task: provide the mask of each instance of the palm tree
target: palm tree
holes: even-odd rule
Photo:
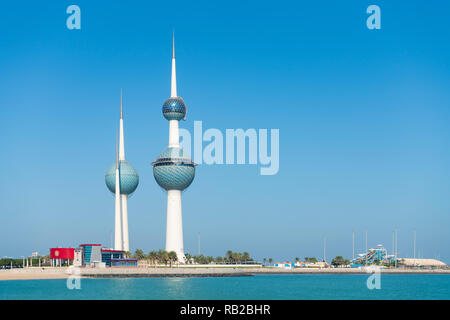
[[[199,264],[203,264],[205,259],[203,255],[201,254],[194,257],[196,263]]]
[[[161,249],[159,249],[156,253],[156,262],[159,264],[163,263],[163,259],[164,253],[165,251]]]
[[[167,259],[170,263],[170,267],[172,267],[172,263],[174,263],[178,261],[178,259],[177,255],[175,251],[171,251],[167,253]]]
[[[345,259],[341,256],[335,256],[337,257],[333,258],[331,264],[335,266],[337,266],[344,265],[345,261]]]
[[[235,252],[233,252],[231,256],[232,262],[237,262],[242,260],[242,256],[241,253]]]
[[[273,259],[271,258],[269,258],[269,264],[272,264],[273,263]]]
[[[229,249],[226,253],[226,257],[225,258],[228,262],[232,262],[233,252],[230,250]]]
[[[139,249],[136,249],[134,255],[132,256],[136,259],[141,260],[145,258],[145,254],[144,254],[143,250]]]
[[[185,262],[186,264],[190,264],[191,262],[192,256],[188,253],[186,253],[185,256]]]
[[[156,251],[152,250],[153,251],[149,252],[148,256],[147,256],[151,264],[155,264],[158,259],[158,253]]]
[[[166,266],[169,260],[168,253],[168,252],[164,250],[160,249],[158,254],[159,256],[159,261],[165,264]]]

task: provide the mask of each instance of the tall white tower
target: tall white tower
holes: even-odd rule
[[[109,168],[105,176],[105,181],[109,190],[115,194],[115,232],[114,249],[117,250],[130,251],[128,225],[128,215],[127,204],[128,196],[136,190],[139,182],[139,176],[135,169],[125,160],[124,139],[123,110],[122,91],[121,93],[119,131],[119,140],[118,155],[116,155],[116,163]]]
[[[128,216],[127,203],[128,197],[128,193],[121,193],[120,198],[121,198],[122,220],[122,236],[123,246],[122,250],[126,251],[130,251],[129,244]],[[125,161],[124,138],[123,114],[123,110],[122,89],[121,92],[121,103],[119,131],[120,131],[119,138],[119,161]]]
[[[164,102],[162,109],[163,115],[169,122],[169,145],[152,164],[155,179],[160,186],[167,191],[167,214],[166,237],[166,251],[172,251],[176,252],[179,262],[184,262],[183,232],[182,227],[182,211],[181,194],[193,181],[195,174],[195,165],[189,157],[185,157],[179,143],[179,121],[185,119],[186,111],[186,106],[182,98],[177,96],[175,55],[175,47],[173,38],[172,66],[171,89],[171,97]]]

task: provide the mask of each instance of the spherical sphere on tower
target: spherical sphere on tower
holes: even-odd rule
[[[191,184],[195,176],[195,165],[190,158],[184,156],[182,149],[178,147],[169,147],[162,152],[153,164],[153,173],[156,181],[164,190],[184,190]]]
[[[139,183],[139,177],[137,172],[130,163],[125,160],[120,160],[119,163],[120,192],[120,194],[129,195],[135,191]],[[109,190],[113,193],[115,193],[116,171],[116,162],[109,167],[109,168],[105,175],[105,182]]]
[[[162,111],[164,116],[167,120],[181,120],[185,118],[186,112],[186,105],[182,98],[180,97],[171,97],[165,101],[162,107]]]

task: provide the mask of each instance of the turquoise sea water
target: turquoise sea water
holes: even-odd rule
[[[369,275],[325,275],[258,275],[250,277],[202,278],[136,278],[114,279],[81,279],[81,290],[67,290],[66,279],[50,280],[34,280],[0,281],[0,299],[152,299],[302,299],[450,299],[450,275],[381,275],[381,289],[369,290],[366,285],[366,281]]]

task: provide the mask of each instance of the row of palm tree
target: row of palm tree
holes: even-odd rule
[[[163,264],[165,265],[170,264],[171,267],[174,263],[178,262],[178,258],[176,252],[172,251],[169,252],[161,249],[158,251],[153,250],[146,255],[141,249],[136,249],[135,253],[132,255],[126,253],[125,255],[128,256],[132,257],[139,260],[148,260],[149,264]]]
[[[310,263],[316,263],[318,262],[317,258],[313,257],[305,257],[304,260],[305,262]],[[265,266],[267,263],[272,264],[274,260],[271,258],[263,258],[263,262]],[[295,262],[300,262],[301,259],[298,257],[296,257],[295,260]]]
[[[254,261],[248,252],[239,253],[229,250],[224,257],[220,256],[216,257],[200,255],[196,255],[194,256],[188,253],[185,254],[185,263],[190,264],[204,264],[219,263],[217,264],[226,263],[241,263],[250,262]],[[177,254],[173,251],[169,252],[161,249],[158,251],[153,250],[146,254],[140,249],[136,249],[135,253],[126,252],[125,255],[126,257],[141,260],[147,260],[149,264],[154,264],[152,265],[160,264],[171,265],[178,262]]]
[[[225,261],[228,262],[246,262],[253,261],[248,252],[238,253],[240,252],[234,252],[230,250],[226,252],[226,256],[224,258]]]
[[[253,262],[253,260],[248,252],[238,253],[240,252],[234,252],[229,249],[224,257],[220,256],[215,257],[211,256],[205,256],[201,254],[193,256],[189,254],[185,254],[186,259],[186,263],[191,264],[193,263],[198,264],[213,264],[211,263],[219,264],[234,263],[232,264]]]

